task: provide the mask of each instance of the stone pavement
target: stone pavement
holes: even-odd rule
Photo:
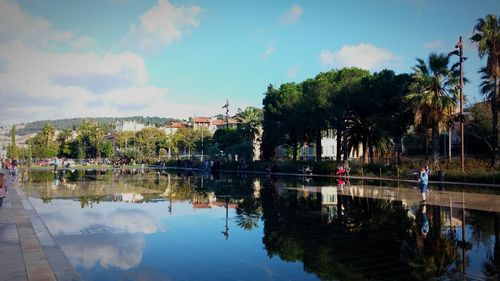
[[[0,281],[24,281],[81,280],[79,276],[61,249],[55,242],[53,238],[25,195],[15,182],[12,182],[9,177],[5,177],[9,185],[8,195],[0,209]]]

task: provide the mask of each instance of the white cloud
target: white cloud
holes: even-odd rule
[[[389,66],[390,64],[398,59],[396,55],[385,49],[374,46],[370,44],[362,43],[357,45],[344,45],[339,51],[322,50],[319,57],[321,65],[325,67],[357,67],[369,70],[374,70]]]
[[[0,45],[15,42],[20,42],[27,46],[39,49],[53,49],[64,44],[74,45],[80,48],[83,42],[87,40],[87,44],[94,39],[87,37],[80,37],[70,31],[62,31],[55,28],[47,20],[32,15],[22,9],[14,2],[1,0],[0,3]]]
[[[297,5],[294,5],[294,6],[285,12],[285,13],[280,19],[280,23],[287,25],[291,24],[299,20],[303,13],[303,8]]]
[[[168,0],[158,0],[158,3],[140,17],[139,25],[132,25],[124,40],[125,44],[135,48],[150,50],[155,50],[162,46],[166,46],[181,39],[185,34],[189,34],[191,30],[199,25],[199,19],[202,9],[198,6],[191,6],[189,7],[172,5]]]
[[[435,40],[430,42],[424,43],[423,47],[426,49],[441,49],[444,45],[444,41],[442,40]]]
[[[6,125],[37,120],[79,117],[112,116],[134,116],[139,115],[184,118],[194,115],[210,115],[220,111],[221,100],[208,104],[200,102],[196,104],[191,100],[185,104],[172,102],[172,91],[166,88],[152,86],[148,79],[148,73],[144,57],[134,52],[119,52],[97,53],[92,50],[99,44],[92,37],[76,36],[70,31],[58,31],[48,21],[31,15],[12,2],[0,1],[0,99],[2,106],[0,113],[0,124]],[[195,15],[200,13],[199,7],[175,7],[165,0],[159,0],[158,5],[143,15],[140,28],[148,32],[144,37],[150,36],[153,41],[168,42],[169,38],[177,38],[175,34],[182,36],[189,28],[198,25]],[[57,49],[65,49],[64,53],[58,53]],[[154,28],[162,25],[166,29]],[[184,94],[176,92],[176,97]]]
[[[135,267],[141,262],[145,243],[144,238],[139,235],[133,235],[125,233],[99,234],[88,235],[82,238],[81,236],[64,236],[57,239],[58,243],[66,254],[73,265],[84,268],[88,270],[99,264],[102,268],[116,267],[123,270],[127,270]]]
[[[98,47],[98,42],[93,38],[87,36],[83,36],[83,37],[78,38],[71,42],[70,44],[73,49],[80,50],[94,49]]]
[[[265,51],[261,54],[261,59],[266,59],[275,51],[276,41],[274,38],[271,42],[269,42],[267,46]]]
[[[290,78],[295,78],[300,70],[301,66],[301,64],[296,64],[298,65],[291,66],[287,71],[287,76]]]
[[[335,59],[336,54],[334,52],[327,50],[322,50],[320,54],[320,61],[323,66],[332,66],[334,65]]]

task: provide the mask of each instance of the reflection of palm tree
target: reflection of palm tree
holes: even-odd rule
[[[488,253],[487,259],[483,264],[483,273],[487,276],[488,280],[498,280],[500,277],[500,214],[496,213],[494,220],[494,232],[495,240],[493,253]]]
[[[259,201],[252,197],[248,197],[239,202],[236,208],[236,214],[237,214],[236,218],[238,226],[239,226],[246,230],[251,230],[255,227],[258,227],[258,222],[262,215],[262,207]]]

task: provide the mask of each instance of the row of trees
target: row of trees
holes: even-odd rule
[[[345,159],[353,148],[362,147],[364,159],[372,158],[374,154],[373,148],[377,147],[381,152],[386,147],[389,137],[400,141],[403,134],[409,126],[411,118],[411,113],[408,108],[408,101],[404,98],[409,86],[410,78],[407,74],[397,75],[391,71],[387,70],[371,75],[368,71],[356,68],[346,68],[322,73],[313,79],[309,79],[299,84],[291,83],[282,84],[278,90],[270,85],[264,99],[264,115],[263,156],[268,159],[272,157],[276,146],[284,144],[292,148],[293,160],[297,158],[297,146],[309,143],[315,143],[317,160],[321,160],[321,140],[324,130],[335,130],[337,137],[337,160],[340,161],[343,154]]]
[[[418,58],[412,73],[396,75],[392,70],[385,70],[372,74],[365,70],[354,68],[346,68],[320,73],[314,78],[298,83],[286,83],[277,88],[270,85],[267,90],[263,101],[264,109],[263,157],[271,160],[277,146],[284,145],[291,149],[293,160],[297,158],[297,147],[307,144],[315,145],[317,161],[321,160],[321,141],[322,133],[328,130],[334,130],[337,138],[337,160],[346,159],[350,151],[361,146],[364,162],[373,159],[375,150],[382,156],[391,146],[395,148],[396,155],[400,156],[402,139],[410,128],[415,132],[430,136],[432,147],[432,156],[435,161],[439,155],[439,132],[449,126],[454,118],[458,99],[459,73],[459,63],[451,63],[450,55],[431,53],[426,60]],[[489,15],[484,19],[479,19],[470,41],[477,43],[480,57],[488,56],[487,67],[480,70],[483,74],[481,88],[481,92],[490,103],[493,117],[491,135],[488,142],[492,148],[491,155],[493,164],[498,145],[498,111],[500,100],[498,85],[500,48],[500,22],[495,16]]]
[[[206,128],[195,129],[188,127],[178,129],[175,133],[167,134],[162,129],[155,127],[147,127],[137,132],[128,131],[116,132],[113,124],[101,124],[94,122],[84,121],[77,127],[64,129],[58,133],[52,123],[46,123],[41,131],[27,141],[29,148],[21,149],[14,145],[9,148],[9,157],[16,158],[51,158],[55,156],[78,159],[91,158],[95,159],[117,157],[137,160],[167,158],[172,158],[176,159],[180,156],[191,156],[197,154],[202,154],[213,157],[222,153],[237,154],[249,160],[253,157],[253,142],[258,134],[258,129],[262,120],[262,109],[249,107],[244,110],[238,110],[237,117],[241,120],[241,124],[236,127],[216,131],[214,135]],[[15,127],[12,131],[13,142],[15,145]]]

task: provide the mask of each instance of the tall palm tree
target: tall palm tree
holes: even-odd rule
[[[242,119],[242,125],[240,126],[244,134],[244,138],[248,141],[253,141],[260,133],[260,129],[262,126],[263,117],[263,113],[262,109],[257,108],[253,107],[247,107],[242,111],[238,112],[237,116]]]
[[[480,93],[482,94],[485,100],[489,102],[492,114],[492,129],[490,142],[491,146],[490,145],[492,156],[491,163],[492,167],[496,161],[496,155],[498,140],[498,114],[499,104],[497,100],[497,94],[495,91],[495,82],[487,71],[487,67],[482,67],[479,72],[481,75]]]
[[[455,107],[457,100],[456,90],[454,91],[453,86],[457,85],[459,80],[459,72],[456,64],[450,67],[449,64],[449,57],[444,54],[430,53],[427,63],[422,58],[417,58],[418,64],[413,67],[414,72],[413,77],[414,81],[410,87],[411,92],[408,96],[414,106],[415,116],[415,123],[426,128],[430,128],[432,132],[432,148],[433,160],[436,161],[439,155],[439,129],[440,123],[446,121],[443,113]]]
[[[500,73],[500,19],[493,15],[487,15],[484,19],[480,18],[474,27],[474,33],[470,39],[473,42],[477,45],[480,59],[487,55],[487,63],[485,72],[494,83],[494,89],[487,98],[490,101],[493,115],[492,130],[492,144],[493,148],[492,159],[492,164],[494,165],[496,161],[496,155],[498,148],[498,109],[500,106],[500,91],[499,87]]]
[[[42,129],[42,134],[44,135],[46,143],[46,147],[49,148],[50,145],[49,145],[54,139],[55,133],[55,129],[52,123],[45,123]]]

